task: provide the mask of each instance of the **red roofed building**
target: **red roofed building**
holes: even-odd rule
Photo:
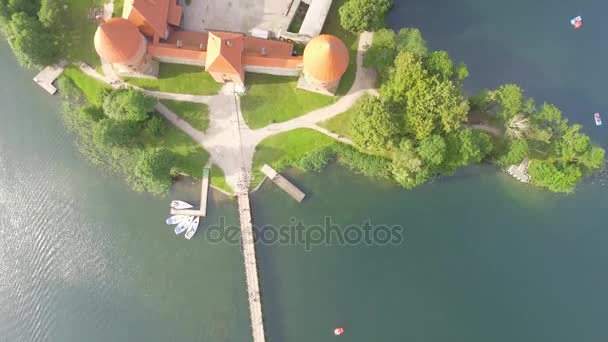
[[[281,41],[254,37],[232,32],[198,32],[179,30],[183,8],[177,4],[177,0],[124,0],[123,18],[114,18],[100,24],[95,35],[95,48],[104,63],[110,63],[119,75],[135,77],[156,77],[158,73],[158,62],[196,65],[204,67],[218,83],[233,82],[243,86],[246,72],[291,76],[299,76],[303,69],[307,86],[302,88],[329,94],[336,88],[340,78],[348,65],[348,50],[338,38],[331,36],[321,36],[312,40],[305,50],[304,57],[292,55],[294,45]]]

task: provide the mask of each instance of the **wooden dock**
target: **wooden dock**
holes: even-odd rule
[[[513,165],[509,166],[507,170],[507,172],[515,178],[524,183],[529,183],[531,179],[530,175],[527,172],[530,163],[528,158],[525,158],[519,166]]]
[[[261,171],[280,188],[288,194],[298,202],[302,202],[306,194],[304,193],[289,181],[273,169],[268,165],[264,164]]]
[[[250,318],[252,329],[253,342],[265,342],[265,335],[263,319],[261,297],[260,293],[258,272],[256,255],[255,250],[255,242],[252,221],[249,199],[248,189],[244,187],[237,194],[238,201],[239,215],[241,231],[242,251],[243,251],[247,290],[250,312]]]
[[[171,215],[181,215],[194,216],[205,217],[207,212],[207,208],[208,194],[209,185],[210,169],[208,168],[203,168],[203,172],[201,184],[201,188],[200,209],[182,209],[182,210],[171,208],[170,211]]]
[[[46,67],[39,73],[33,78],[34,81],[51,95],[55,94],[57,92],[57,88],[52,83],[62,74],[64,70],[65,64],[64,62],[60,63],[61,64]]]

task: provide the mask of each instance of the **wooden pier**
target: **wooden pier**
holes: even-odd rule
[[[261,298],[259,284],[257,262],[255,250],[255,243],[249,199],[248,186],[242,186],[237,194],[241,232],[242,249],[244,258],[244,264],[246,275],[246,282],[249,305],[253,342],[265,342],[265,335],[263,319]]]
[[[65,62],[59,63],[61,64],[46,67],[39,73],[33,78],[34,81],[51,95],[55,94],[57,92],[57,88],[52,83],[64,72]]]
[[[205,217],[207,212],[207,205],[209,184],[210,170],[209,168],[203,168],[203,172],[201,184],[201,188],[200,209],[182,209],[182,210],[171,208],[170,211],[171,215],[181,215],[194,216]]]
[[[268,165],[264,164],[261,171],[280,188],[288,194],[298,202],[302,202],[306,194],[304,193],[289,181],[273,169]]]

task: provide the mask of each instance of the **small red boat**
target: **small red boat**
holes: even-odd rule
[[[581,16],[578,16],[570,20],[572,26],[576,29],[580,29],[583,25],[583,22]]]
[[[334,335],[339,336],[343,334],[344,333],[344,329],[341,327],[339,327],[334,329]]]

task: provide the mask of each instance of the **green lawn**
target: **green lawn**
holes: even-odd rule
[[[197,95],[213,95],[219,92],[221,85],[213,80],[209,73],[204,72],[204,68],[197,66],[185,65],[161,63],[159,73],[159,79],[130,78],[126,78],[127,82],[145,89],[173,93],[177,93]]]
[[[64,21],[65,26],[64,31],[60,33],[58,42],[61,46],[62,57],[71,62],[85,62],[95,68],[100,62],[99,58],[94,48],[94,34],[97,28],[97,20],[88,18],[88,13],[91,8],[102,8],[105,0],[64,0],[66,11]]]
[[[100,106],[102,101],[101,96],[102,90],[109,89],[109,86],[102,82],[85,74],[78,69],[74,67],[67,67],[62,75],[72,80],[77,87],[81,90],[89,101],[94,104]]]
[[[207,105],[198,103],[179,101],[167,100],[163,100],[160,102],[167,107],[181,118],[187,122],[193,127],[198,130],[205,132],[209,125],[209,114]]]
[[[282,122],[302,115],[319,108],[324,107],[335,102],[335,98],[299,89],[296,89],[297,77],[291,77],[257,74],[247,74],[246,78],[247,88],[246,95],[241,98],[241,108],[245,120],[250,128],[254,129],[266,126],[272,123]]]
[[[355,103],[351,108],[344,112],[330,119],[320,123],[319,125],[335,133],[345,137],[349,138],[351,137],[350,128],[350,124],[351,118],[354,113],[357,109],[359,105],[366,97],[364,96]]]
[[[122,15],[124,4],[124,0],[114,0],[114,4],[113,17],[122,17]]]
[[[358,35],[346,30],[341,27],[338,13],[338,9],[348,0],[333,0],[330,10],[323,28],[323,33],[331,34],[341,38],[349,50],[350,61],[349,66],[341,80],[336,95],[339,96],[345,95],[353,85],[356,74],[356,58],[358,43]]]
[[[225,179],[223,171],[219,167],[214,164],[213,164],[211,168],[210,177],[210,184],[215,187],[220,189],[228,193],[233,194],[233,190],[227,183]]]
[[[264,177],[260,170],[263,165],[268,164],[280,171],[281,164],[286,165],[286,161],[298,159],[305,154],[320,147],[332,144],[335,140],[319,132],[309,129],[301,128],[271,136],[265,139],[256,146],[253,163],[253,178],[251,183],[255,188]]]

